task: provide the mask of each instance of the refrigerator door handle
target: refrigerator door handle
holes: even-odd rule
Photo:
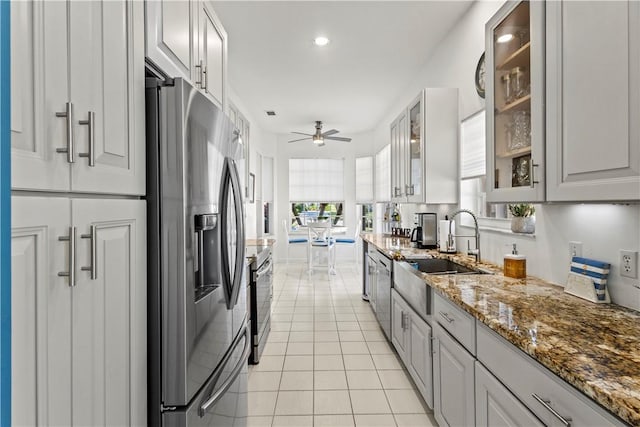
[[[250,333],[245,320],[244,330],[242,334],[240,334],[238,338],[244,335],[245,339],[244,349],[242,355],[229,376],[221,386],[202,403],[198,409],[198,415],[202,418],[210,407],[214,405],[231,386],[240,373],[243,368],[247,365],[247,361],[250,353],[251,347]],[[232,347],[233,349],[237,344],[237,340]],[[226,360],[221,366],[222,368],[226,364]]]
[[[229,164],[231,179],[234,195],[237,240],[236,249],[236,265],[234,270],[234,274],[231,297],[231,308],[236,305],[239,297],[239,293],[242,286],[242,276],[244,271],[245,259],[245,229],[244,218],[243,193],[241,188],[239,175],[235,161],[230,160]]]

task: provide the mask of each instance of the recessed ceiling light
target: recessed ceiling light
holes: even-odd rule
[[[509,33],[501,35],[497,38],[497,42],[500,43],[504,43],[508,42],[512,40],[514,36],[510,33]]]
[[[276,115],[275,111],[271,110],[267,110],[266,113],[269,116],[274,116]]]
[[[319,36],[321,37],[316,37],[314,40],[314,44],[318,46],[324,46],[328,44],[329,43],[329,39],[327,37]]]

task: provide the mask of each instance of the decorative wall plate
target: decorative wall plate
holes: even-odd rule
[[[475,73],[475,84],[477,93],[480,97],[485,98],[485,55],[484,51],[478,62]]]

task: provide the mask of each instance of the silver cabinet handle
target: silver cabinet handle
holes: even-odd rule
[[[208,71],[206,66],[203,66],[202,69],[202,82],[203,80],[202,89],[204,89],[208,94],[208,87],[207,89],[208,81]]]
[[[455,319],[450,318],[448,314],[448,313],[443,312],[439,312],[440,316],[444,318],[448,323],[453,323]]]
[[[66,108],[64,112],[56,112],[56,117],[61,117],[65,118],[66,127],[67,133],[67,148],[57,148],[56,151],[58,153],[66,153],[68,163],[74,163],[74,149],[73,126],[73,104],[70,102],[66,102]]]
[[[404,313],[405,312],[401,311],[401,329],[405,330],[405,318]]]
[[[532,396],[535,399],[544,407],[550,412],[559,420],[563,423],[565,427],[570,427],[572,419],[569,417],[563,417],[555,410],[550,406],[551,400],[542,398],[535,393],[533,393]]]
[[[87,120],[80,120],[79,123],[81,125],[88,125],[89,143],[88,152],[86,153],[79,153],[79,157],[84,158],[88,158],[88,163],[90,167],[95,167],[95,112],[89,111]]]
[[[531,188],[534,188],[536,183],[537,185],[539,182],[540,181],[535,181],[534,177],[534,173],[535,167],[537,167],[540,165],[533,162],[533,159],[531,159],[530,162],[530,184]]]
[[[69,277],[69,286],[75,286],[75,265],[76,243],[76,227],[69,227],[69,235],[57,237],[59,241],[65,241],[69,242],[68,251],[68,271],[58,272],[58,276],[63,277]]]
[[[404,323],[404,329],[408,329],[409,327],[409,314],[407,313],[403,313]]]
[[[431,336],[429,340],[430,346],[430,354],[435,354],[434,345],[435,336]]]
[[[199,88],[202,89],[206,91],[206,80],[205,82],[206,75],[205,77],[206,72],[206,68],[203,64],[203,63],[202,59],[201,61],[200,59],[199,64],[195,65],[196,68],[199,69],[199,81],[194,82],[201,87]]]
[[[90,225],[90,234],[81,234],[81,239],[90,239],[90,256],[91,262],[90,266],[85,266],[81,267],[81,271],[89,271],[91,280],[97,280],[97,248],[96,229],[96,225]]]

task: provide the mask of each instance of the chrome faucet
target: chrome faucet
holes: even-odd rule
[[[475,237],[476,250],[467,249],[467,255],[472,255],[476,258],[476,262],[481,262],[480,245],[480,236],[478,223],[477,218],[473,212],[469,210],[465,209],[460,209],[449,215],[451,220],[457,215],[461,213],[467,213],[471,215],[474,221],[475,227],[475,236],[465,235],[452,235],[452,222],[449,223],[449,232],[448,236],[447,241],[448,250],[452,250],[454,246],[454,237]]]

